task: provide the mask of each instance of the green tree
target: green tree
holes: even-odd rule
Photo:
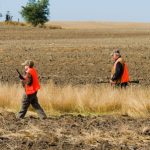
[[[49,13],[49,0],[29,0],[29,2],[25,5],[27,6],[22,6],[21,14],[22,16],[25,20],[26,21],[29,23],[30,23],[34,26],[37,26],[39,24],[43,25],[44,23],[48,21]]]

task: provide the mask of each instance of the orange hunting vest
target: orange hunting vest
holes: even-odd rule
[[[124,69],[123,74],[121,79],[121,83],[129,82],[129,77],[128,68],[125,62],[124,64]]]
[[[27,95],[33,94],[39,90],[40,89],[40,85],[38,80],[38,76],[36,70],[33,68],[29,68],[27,71],[27,73],[30,73],[32,77],[32,83],[29,87],[29,85],[25,85],[25,91]],[[27,78],[26,76],[26,80],[29,80]]]
[[[123,60],[124,59],[120,58],[114,63],[114,65],[112,69],[112,75],[111,76],[112,78],[115,72],[117,63],[120,62],[123,66],[124,70],[123,68],[123,73],[120,79],[117,80],[116,83],[122,83],[129,82],[129,77],[128,68],[126,64]]]

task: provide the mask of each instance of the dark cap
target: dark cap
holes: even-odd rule
[[[25,62],[20,65],[27,66],[29,66],[31,68],[34,66],[34,62],[31,60],[26,60]]]

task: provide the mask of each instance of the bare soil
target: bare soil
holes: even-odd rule
[[[71,28],[58,29],[54,30],[38,28],[27,27],[9,26],[0,25],[0,81],[5,82],[19,82],[15,69],[15,68],[19,68],[22,73],[24,68],[19,65],[27,59],[31,59],[35,61],[39,73],[40,79],[43,83],[47,82],[51,80],[56,84],[60,85],[69,84],[77,85],[78,84],[98,84],[109,81],[112,64],[111,58],[110,54],[111,54],[114,48],[120,48],[123,56],[127,62],[129,67],[131,80],[139,80],[141,85],[150,85],[149,75],[150,69],[149,67],[150,63],[149,58],[150,60],[150,41],[150,24],[116,24],[106,23],[108,24],[100,23],[87,23],[74,24],[74,26],[70,23],[73,27]],[[60,23],[57,25],[61,25]]]
[[[135,119],[125,116],[90,116],[74,115],[68,114],[55,117],[50,117],[45,120],[40,120],[33,116],[27,117],[22,120],[16,119],[15,114],[11,112],[1,111],[0,114],[0,146],[2,150],[23,150],[27,149],[34,150],[57,150],[55,149],[62,150],[84,150],[82,149],[91,150],[108,150],[112,149],[117,150],[150,150],[150,128],[145,128],[150,126],[150,118],[144,119]]]

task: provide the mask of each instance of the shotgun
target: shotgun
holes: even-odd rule
[[[135,84],[139,84],[141,82],[138,80],[132,80],[127,83]],[[111,82],[107,81],[101,81],[97,83],[109,84]]]
[[[21,80],[25,80],[25,79],[21,74],[17,68],[16,70],[17,72],[19,77]]]

